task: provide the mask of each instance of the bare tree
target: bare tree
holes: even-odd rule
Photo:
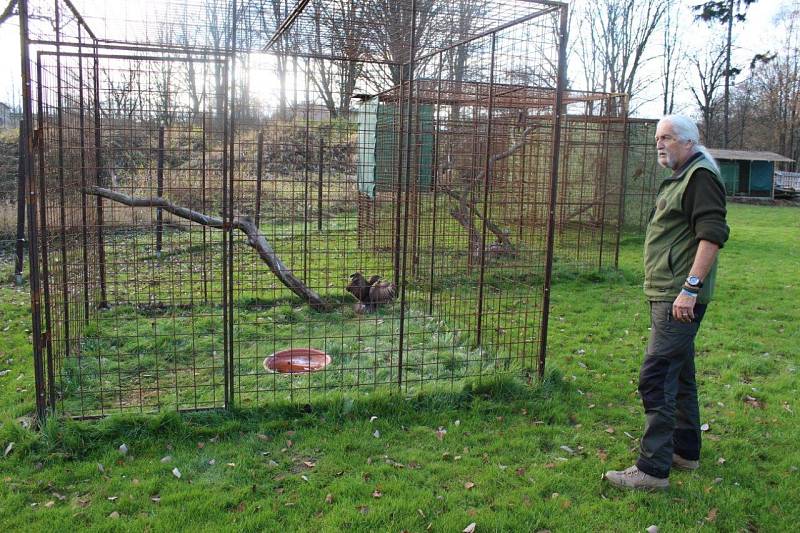
[[[587,34],[581,60],[593,77],[589,89],[615,93],[625,93],[632,96],[638,93],[647,83],[639,78],[640,68],[648,59],[645,53],[652,37],[658,28],[666,12],[671,6],[671,1],[657,0],[596,0],[586,4],[582,24]],[[620,111],[612,108],[611,113]]]
[[[452,34],[454,40],[459,41],[464,40],[474,33],[476,24],[481,16],[486,13],[487,5],[486,0],[459,0],[455,3],[456,8],[445,15],[447,26]],[[466,43],[448,50],[443,57],[446,67],[449,72],[448,79],[455,81],[455,91],[460,91],[462,82],[464,81],[467,69],[467,62],[477,45],[473,43]],[[452,104],[451,117],[458,119],[460,112],[459,104]]]
[[[714,121],[719,101],[719,90],[723,83],[725,68],[725,48],[723,44],[718,43],[701,56],[695,55],[689,59],[694,67],[696,78],[690,86],[691,91],[703,115],[703,132],[704,144],[713,145],[716,140],[711,134],[714,129]]]
[[[137,90],[140,76],[140,61],[131,62],[127,71],[119,72],[103,69],[101,73],[105,81],[107,98],[101,107],[105,115],[110,118],[122,118],[130,120],[134,118],[136,114],[142,112],[142,91]]]
[[[17,0],[11,0],[3,11],[0,15],[0,26],[9,19],[17,14],[16,10]]]
[[[408,79],[408,72],[402,71],[409,62],[412,45],[412,22],[415,21],[415,39],[414,46],[417,51],[429,49],[436,40],[442,38],[437,33],[437,22],[441,22],[439,15],[445,3],[434,0],[417,0],[415,14],[408,8],[408,4],[394,0],[377,0],[369,4],[367,15],[380,29],[376,35],[384,36],[377,44],[379,54],[385,59],[390,60],[393,64],[390,68],[392,81],[395,85],[400,84],[401,78]]]
[[[729,99],[731,78],[738,74],[741,70],[731,66],[732,32],[734,20],[741,22],[745,20],[747,7],[758,0],[714,0],[702,3],[693,7],[696,13],[696,18],[708,22],[718,22],[725,25],[727,29],[726,52],[724,78],[724,88],[723,105],[724,105],[723,147],[727,149],[729,133]]]
[[[346,59],[336,60],[314,59],[309,75],[330,113],[334,117],[347,114],[357,81],[363,72],[364,65],[359,61],[365,51],[365,26],[358,21],[364,16],[365,4],[356,0],[338,0],[332,4],[325,4],[319,0],[315,0],[312,6],[312,12],[314,19],[314,46],[316,51],[321,52],[328,50]]]
[[[681,47],[679,38],[679,25],[676,19],[676,15],[674,10],[668,9],[664,16],[663,39],[663,49],[661,69],[661,84],[663,97],[662,104],[662,114],[667,115],[673,113],[675,108],[675,99],[676,87],[679,74],[682,70],[682,60],[684,56],[681,52]]]
[[[185,84],[188,94],[190,100],[191,114],[190,120],[194,120],[199,114],[201,105],[205,101],[206,93],[205,72],[198,74],[195,62],[191,60],[191,48],[197,45],[198,35],[190,29],[188,24],[189,18],[185,11],[184,16],[181,24],[178,30],[177,41],[179,45],[185,48],[187,57],[185,76]]]
[[[276,72],[279,83],[279,117],[286,118],[288,113],[287,96],[287,78],[289,71],[289,52],[296,37],[292,32],[284,32],[269,51],[276,59]],[[261,32],[269,38],[273,35],[282,22],[288,17],[290,6],[289,0],[267,0],[260,2],[255,2],[254,8],[256,17],[259,22]]]

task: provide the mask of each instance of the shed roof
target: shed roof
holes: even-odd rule
[[[741,160],[762,161],[785,162],[792,162],[793,160],[781,155],[772,152],[762,151],[733,150],[723,149],[709,149],[710,154],[716,159],[727,160]]]

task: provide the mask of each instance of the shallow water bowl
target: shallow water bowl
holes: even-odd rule
[[[293,348],[279,351],[265,358],[263,364],[265,369],[270,372],[285,373],[291,374],[313,372],[324,369],[332,360],[330,356],[319,350],[311,348]]]

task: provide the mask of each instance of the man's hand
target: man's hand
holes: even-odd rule
[[[682,291],[678,296],[673,303],[672,309],[673,317],[680,322],[689,323],[694,319],[694,307],[696,303],[697,297],[687,295],[685,291]]]

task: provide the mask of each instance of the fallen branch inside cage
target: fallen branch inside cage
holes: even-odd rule
[[[509,232],[500,227],[478,211],[476,203],[470,199],[476,188],[482,184],[487,174],[486,168],[473,178],[462,175],[461,179],[460,190],[455,190],[446,186],[441,186],[441,190],[458,202],[458,206],[449,212],[470,235],[470,249],[475,256],[479,256],[481,252],[481,242],[480,233],[475,226],[473,220],[475,216],[484,221],[486,228],[496,237],[493,252],[515,256],[516,250],[509,238]],[[525,146],[529,134],[538,127],[534,125],[525,128],[521,133],[519,140],[506,150],[491,156],[488,162],[488,174],[490,181],[495,164],[499,161],[509,158]]]
[[[231,223],[232,227],[241,231],[247,235],[247,244],[254,249],[276,277],[292,292],[306,301],[315,309],[324,310],[330,307],[317,293],[308,287],[284,264],[250,217],[242,216],[235,216]],[[131,196],[105,188],[95,186],[84,189],[87,194],[98,196],[132,207],[153,207],[162,209],[178,217],[212,228],[224,229],[224,222],[221,218],[215,217],[177,205],[162,197],[156,197],[144,198]]]

